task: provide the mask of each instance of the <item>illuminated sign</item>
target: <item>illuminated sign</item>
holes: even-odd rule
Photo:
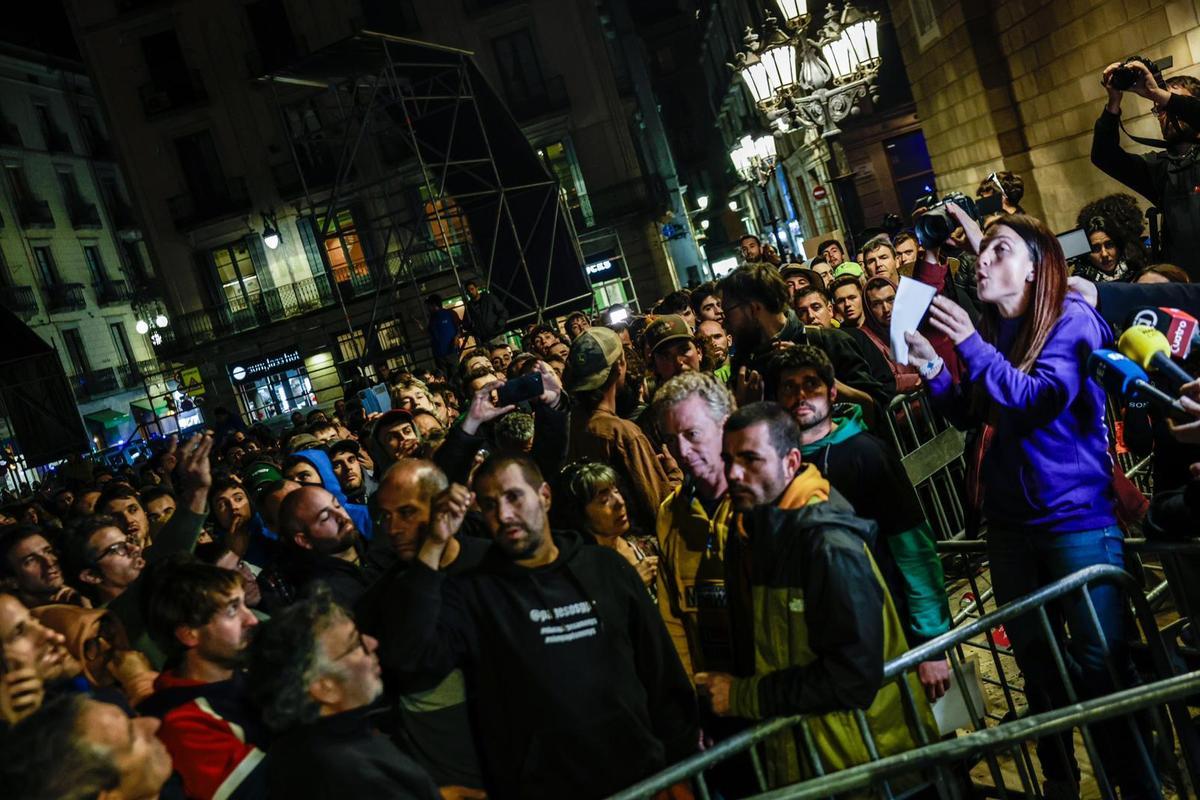
[[[303,359],[298,349],[289,349],[267,356],[260,357],[250,361],[229,365],[229,372],[232,380],[236,383],[252,380],[273,373],[302,365]]]
[[[617,261],[619,257],[614,253],[609,251],[592,255],[590,260],[585,266],[585,271],[590,282],[597,283],[620,278],[620,271]]]

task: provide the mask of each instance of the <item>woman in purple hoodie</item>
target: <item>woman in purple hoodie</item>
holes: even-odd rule
[[[1102,390],[1087,378],[1086,363],[1090,352],[1111,342],[1110,326],[1078,294],[1067,294],[1068,269],[1056,237],[1040,221],[1022,214],[996,220],[979,243],[978,296],[985,307],[979,331],[962,308],[943,296],[934,299],[928,322],[952,340],[964,374],[956,387],[927,338],[917,332],[906,333],[911,358],[934,397],[957,423],[967,417],[991,427],[990,443],[982,464],[983,503],[992,581],[997,603],[1006,603],[1087,566],[1101,564],[1123,565],[1123,538],[1116,519]],[[1064,623],[1071,633],[1066,658],[1081,698],[1098,696],[1114,690],[1086,604],[1074,593],[1051,612],[1059,641],[1065,641]],[[1034,712],[1068,703],[1036,615],[1026,615],[1006,625]],[[1125,797],[1160,797],[1157,778],[1142,765],[1123,721],[1093,728],[1106,771]],[[1069,735],[1043,738],[1037,746],[1049,797],[1078,797],[1079,773]],[[1121,594],[1110,586],[1092,588],[1091,598],[1119,669],[1133,670],[1120,646],[1125,640]]]

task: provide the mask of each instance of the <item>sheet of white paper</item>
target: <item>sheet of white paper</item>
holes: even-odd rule
[[[951,685],[947,693],[932,705],[932,711],[941,736],[945,736],[959,729],[971,730],[972,726],[970,710],[967,704],[968,693],[975,714],[981,716],[986,712],[981,680],[976,659],[972,657],[962,664],[963,677],[967,684],[965,692],[952,671],[951,678]]]
[[[906,276],[901,276],[893,307],[889,333],[894,363],[903,364],[908,363],[908,347],[904,337],[904,333],[916,330],[935,295],[936,291],[932,286]]]

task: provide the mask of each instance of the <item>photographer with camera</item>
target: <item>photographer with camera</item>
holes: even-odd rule
[[[1164,80],[1157,65],[1141,55],[1110,65],[1103,71],[1101,81],[1108,93],[1108,103],[1095,124],[1091,162],[1107,174],[1145,197],[1158,208],[1162,215],[1161,241],[1154,242],[1161,259],[1183,267],[1194,280],[1200,280],[1200,194],[1195,190],[1200,184],[1200,135],[1200,79],[1183,75]],[[1134,141],[1163,149],[1141,154],[1129,153],[1120,146],[1122,96],[1127,91],[1151,101],[1164,140],[1159,141],[1130,136]]]

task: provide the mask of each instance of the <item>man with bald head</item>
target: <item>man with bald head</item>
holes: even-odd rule
[[[280,575],[297,594],[310,584],[321,580],[328,586],[334,599],[342,606],[350,608],[382,572],[381,548],[368,553],[368,542],[362,536],[348,512],[332,493],[318,485],[302,485],[284,497],[278,512],[278,530],[281,546],[277,567]],[[389,566],[392,559],[384,559]]]
[[[453,669],[431,688],[428,681],[414,684],[410,675],[398,671],[403,641],[391,632],[395,621],[396,593],[400,591],[399,580],[410,570],[428,536],[431,511],[438,498],[446,493],[450,484],[444,472],[430,460],[404,459],[387,468],[371,501],[377,541],[388,541],[397,561],[360,599],[354,610],[360,629],[380,640],[378,656],[399,696],[397,700],[398,724],[408,745],[407,750],[442,787],[484,788],[466,703],[465,681],[461,669]],[[448,542],[439,562],[441,570],[452,576],[472,569],[481,562],[490,542],[481,528],[479,537],[462,531]]]

